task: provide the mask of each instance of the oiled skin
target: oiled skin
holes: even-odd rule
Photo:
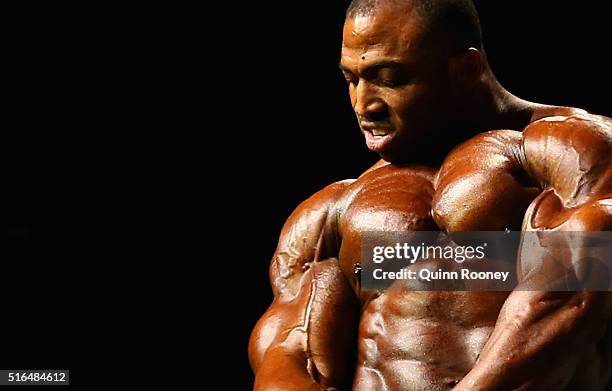
[[[393,290],[371,293],[360,288],[358,274],[361,234],[368,230],[412,231],[445,229],[450,231],[516,229],[531,230],[612,230],[612,127],[608,118],[578,114],[561,117],[552,117],[530,124],[524,132],[498,131],[480,135],[454,149],[440,168],[410,167],[379,164],[355,181],[341,182],[328,187],[301,205],[286,223],[269,272],[276,299],[256,327],[251,338],[250,357],[256,376],[255,390],[351,389],[356,390],[509,390],[514,389],[603,390],[612,374],[612,306],[609,292],[552,293],[548,292],[428,292]],[[538,271],[538,259],[519,258],[521,284],[548,277]]]
[[[381,294],[362,292],[362,309],[358,340],[359,354],[354,386],[354,390],[370,390],[401,389],[420,390],[447,389],[458,382],[473,365],[478,354],[486,342],[508,293],[437,292],[399,291],[390,290]],[[359,260],[360,232],[375,228],[382,231],[431,230],[438,229],[430,214],[433,192],[433,175],[426,176],[419,170],[386,166],[365,175],[347,189],[348,199],[340,201],[350,203],[339,223],[343,240],[340,253],[340,264],[346,276],[350,276],[355,265]]]

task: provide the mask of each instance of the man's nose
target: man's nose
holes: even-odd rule
[[[374,86],[365,81],[361,80],[356,86],[355,95],[354,110],[358,116],[367,118],[373,115],[382,113],[386,109],[383,101],[376,93]]]

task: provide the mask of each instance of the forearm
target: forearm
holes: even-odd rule
[[[610,316],[610,292],[540,292],[516,291],[511,294],[503,308],[495,328],[491,336],[474,367],[454,389],[456,391],[471,390],[554,389],[562,389],[572,377],[575,368],[585,347],[601,339],[605,332],[606,323]]]

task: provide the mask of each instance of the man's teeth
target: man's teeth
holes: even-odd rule
[[[376,136],[384,136],[388,133],[387,132],[386,130],[378,129],[373,129],[372,132],[373,135]]]

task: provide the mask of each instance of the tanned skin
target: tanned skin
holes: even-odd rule
[[[364,231],[467,231],[507,229],[529,231],[612,231],[612,120],[577,109],[540,105],[516,98],[501,87],[492,74],[481,51],[473,48],[453,57],[445,57],[423,45],[423,25],[410,11],[395,3],[380,7],[373,15],[347,19],[344,29],[341,67],[349,85],[351,101],[368,146],[384,159],[357,179],[334,183],[303,202],[285,222],[269,271],[275,299],[253,330],[248,353],[256,376],[255,390],[603,390],[612,376],[612,300],[609,292],[553,292],[518,289],[512,292],[461,292],[390,290],[382,292],[366,291],[360,284],[360,244]],[[550,269],[539,267],[545,260],[526,253],[518,258],[519,288],[550,278]]]

